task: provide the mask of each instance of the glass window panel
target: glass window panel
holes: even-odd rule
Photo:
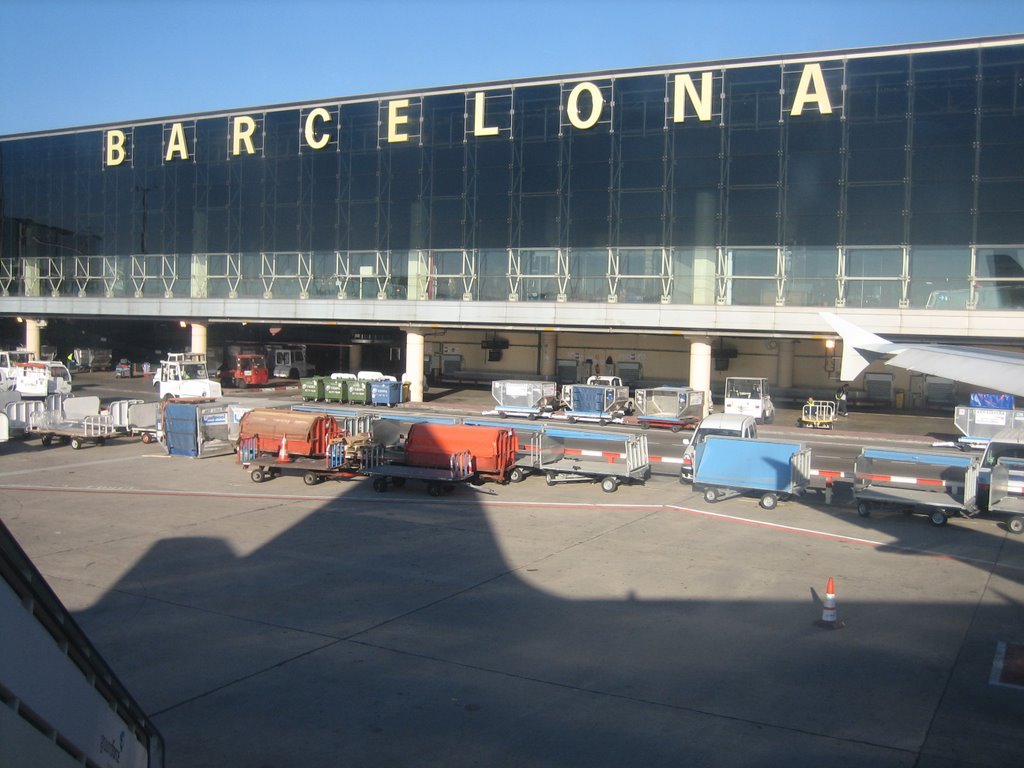
[[[846,243],[871,245],[904,241],[904,225],[903,208],[905,192],[902,185],[897,185],[850,187],[847,191]]]
[[[792,306],[835,306],[837,290],[838,249],[794,247],[786,250],[785,264],[787,277],[785,289],[786,304]]]
[[[978,309],[1024,309],[1024,246],[1002,246],[995,248],[978,248],[976,255],[976,301]]]
[[[910,251],[910,270],[909,299],[911,307],[918,308],[966,309],[968,302],[970,266],[970,249],[965,247],[958,248],[915,246]]]
[[[878,277],[892,277],[899,278],[902,274],[902,252],[900,248],[877,249],[870,249],[848,248],[846,255],[846,276],[853,278]]]

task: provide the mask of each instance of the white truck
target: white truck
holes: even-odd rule
[[[160,400],[183,397],[194,397],[217,398],[222,396],[221,384],[209,378],[205,354],[196,353],[170,353],[166,360],[162,361],[154,377],[153,383]]]
[[[26,397],[45,397],[49,395],[69,395],[72,389],[72,380],[71,373],[65,365],[59,362],[51,361],[33,361],[15,364],[14,369],[14,389]]]
[[[306,349],[303,345],[293,346],[278,346],[268,345],[267,349],[272,376],[276,378],[290,378],[294,379],[307,377],[315,374],[315,368],[308,360],[306,356]]]
[[[724,413],[751,416],[759,423],[770,423],[774,421],[775,411],[774,405],[770,396],[768,379],[762,378],[737,377],[727,377],[725,387]]]
[[[36,360],[36,356],[33,352],[23,349],[15,350],[0,350],[0,370],[5,371],[8,377],[14,379],[17,364],[22,363],[32,362]]]

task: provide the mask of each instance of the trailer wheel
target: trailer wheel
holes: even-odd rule
[[[262,469],[257,467],[250,471],[250,476],[251,480],[256,483],[261,483],[267,478]]]
[[[1013,516],[1007,522],[1008,529],[1011,533],[1018,534],[1024,533],[1024,517],[1020,516]]]
[[[41,436],[41,444],[44,446],[50,446],[53,440],[53,436],[49,434],[45,434]]]
[[[859,501],[857,508],[858,515],[864,518],[868,518],[871,513],[871,508],[870,504],[866,501]]]
[[[642,430],[646,430],[650,428],[650,423],[647,421],[641,421],[639,425]]]
[[[154,437],[149,433],[143,433],[141,436],[141,442],[144,444],[148,444],[154,441]]]
[[[575,416],[568,416],[567,419],[568,423],[572,424],[576,424],[577,420]]]
[[[930,522],[937,527],[944,526],[947,522],[948,518],[944,510],[934,510],[929,515]]]
[[[307,486],[311,486],[315,485],[319,483],[321,478],[316,474],[312,472],[306,472],[303,476],[303,481]]]
[[[375,477],[373,481],[373,488],[375,492],[382,493],[387,490],[387,477]]]
[[[759,505],[762,509],[769,510],[775,509],[778,505],[778,496],[774,493],[766,493],[759,499]]]
[[[545,481],[548,486],[552,486],[556,483],[555,476],[553,472],[545,473]]]
[[[428,494],[433,497],[437,497],[441,496],[443,492],[443,488],[440,482],[434,481],[430,481],[428,484]]]
[[[671,428],[671,432],[674,433],[678,433],[682,430],[682,426],[678,424],[674,424]]]
[[[612,477],[604,477],[601,482],[601,487],[604,492],[608,493],[612,493],[616,491],[619,484],[616,478]]]
[[[708,503],[716,503],[719,499],[718,492],[716,488],[706,488],[704,491],[704,500]]]
[[[531,412],[527,414],[527,419],[530,421],[535,421],[538,417],[537,413],[533,412]]]
[[[83,442],[80,438],[76,437],[71,437],[70,442],[71,448],[77,450],[81,448],[83,444]]]
[[[512,468],[509,474],[509,481],[513,483],[518,483],[526,479],[527,474],[524,468],[517,466]]]

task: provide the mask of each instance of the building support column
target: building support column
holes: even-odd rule
[[[557,333],[550,331],[542,331],[540,336],[539,375],[544,379],[554,379],[556,372],[557,344]]]
[[[191,342],[190,351],[193,353],[207,355],[207,326],[201,323],[191,322]]]
[[[775,386],[781,389],[787,389],[793,387],[794,359],[794,351],[795,347],[793,339],[784,339],[776,341],[778,345],[777,352],[777,380]]]
[[[361,369],[362,363],[362,346],[354,343],[348,347],[349,355],[349,372],[356,374]]]
[[[25,349],[32,353],[37,361],[41,358],[41,325],[39,321],[32,319],[24,318],[25,332]]]
[[[417,329],[406,329],[406,371],[403,379],[410,383],[410,402],[417,403],[423,403],[424,373],[424,335]]]
[[[712,340],[707,337],[690,338],[690,359],[689,386],[693,389],[704,391],[706,395],[704,404],[703,415],[708,415],[710,408],[712,349]]]

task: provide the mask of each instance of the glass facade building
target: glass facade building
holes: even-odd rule
[[[974,313],[1024,310],[1024,38],[979,40],[601,73],[350,98],[0,138],[0,308],[18,298],[65,298],[71,311],[81,298],[217,300],[228,315],[233,301],[253,300],[265,308],[309,300],[355,303],[425,302],[418,319],[431,320],[431,305],[448,302],[602,303],[694,307],[853,308]]]

